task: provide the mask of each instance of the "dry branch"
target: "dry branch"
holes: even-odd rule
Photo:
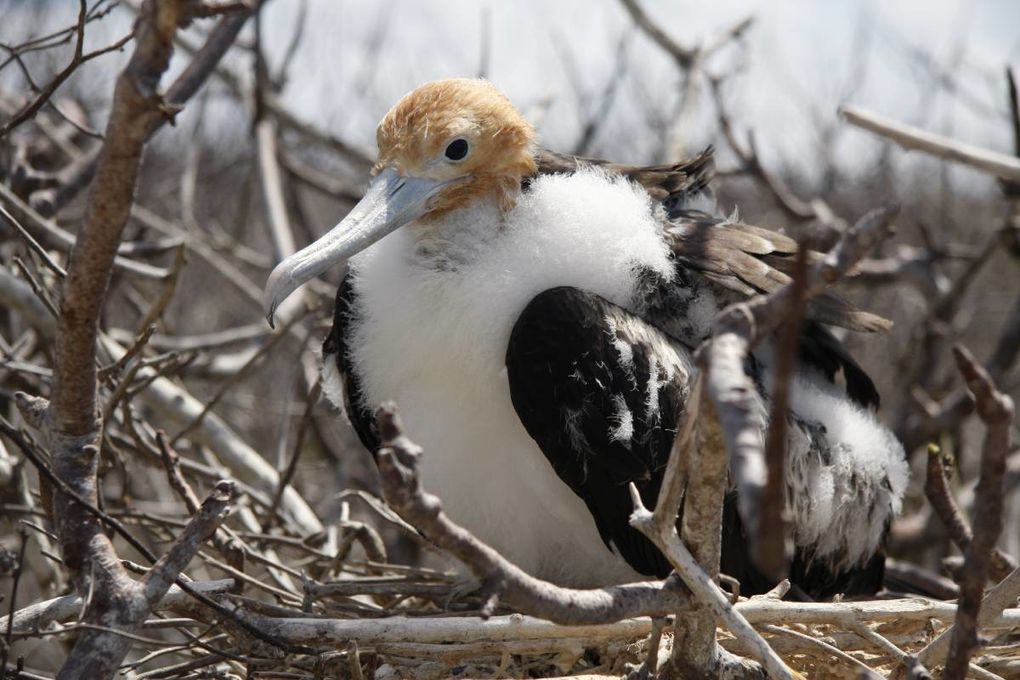
[[[959,609],[954,626],[944,676],[945,680],[962,680],[966,676],[970,658],[978,644],[978,618],[994,549],[1003,525],[1003,480],[1006,458],[1009,452],[1014,405],[1011,399],[999,391],[989,375],[963,346],[957,345],[953,350],[958,367],[975,399],[978,413],[987,429],[981,460],[981,474],[975,494],[975,514],[982,519],[975,528],[973,537],[966,549]]]
[[[287,642],[294,644],[314,642],[317,634],[321,644],[333,644],[356,639],[362,645],[413,640],[424,643],[487,641],[585,637],[595,640],[616,637],[640,638],[648,635],[654,627],[651,618],[628,618],[615,623],[567,625],[557,624],[532,616],[517,614],[488,617],[402,617],[356,619],[256,616],[250,612],[245,617]],[[835,626],[848,631],[860,625],[917,623],[919,629],[929,620],[952,624],[958,607],[951,603],[920,598],[852,602],[804,603],[758,597],[736,603],[735,608],[751,625],[815,626],[820,625]],[[28,606],[14,615],[17,632],[28,632],[55,622],[65,622],[79,613],[81,600],[72,595]],[[1020,626],[1020,608],[1008,608],[996,611],[989,607],[987,619],[982,617],[981,626],[987,630],[1005,631]],[[189,587],[211,595],[228,591],[232,585],[231,578],[217,581],[189,583]],[[168,609],[195,603],[184,593],[173,588],[168,595]],[[1015,589],[1020,578],[1014,578],[1010,588]],[[6,619],[0,617],[0,626],[6,625]]]
[[[691,389],[664,474],[665,488],[661,490],[652,521],[647,528],[659,534],[676,533],[676,518],[682,498],[683,508],[680,538],[700,566],[710,578],[717,580],[721,553],[723,499],[726,485],[726,458],[710,453],[719,450],[719,434],[709,408],[703,401],[703,380],[700,374]],[[683,675],[705,676],[719,673],[725,662],[716,641],[716,617],[710,606],[697,599],[686,611],[677,612],[675,620],[671,664]],[[698,427],[700,418],[705,418],[708,427]],[[658,545],[654,537],[646,533]]]
[[[279,486],[279,475],[269,463],[220,417],[214,413],[208,413],[190,435],[192,441],[209,447],[234,476],[255,487],[269,499]],[[145,388],[138,393],[137,399],[154,413],[165,424],[180,428],[194,421],[205,409],[204,404],[169,378],[158,376],[154,368],[146,367],[138,370],[138,379],[147,383]],[[289,486],[284,492],[281,505],[286,517],[304,532],[313,533],[322,531],[322,523],[304,499]],[[101,337],[101,344],[111,360],[117,360],[127,350],[106,337]]]
[[[136,47],[130,61],[117,82],[107,133],[100,157],[97,179],[90,198],[81,238],[75,243],[64,285],[55,343],[53,398],[47,413],[44,436],[52,452],[54,471],[87,499],[96,500],[94,464],[98,453],[96,342],[99,315],[104,302],[120,234],[127,221],[145,141],[144,130],[147,121],[164,115],[156,89],[172,55],[171,38],[182,18],[175,3],[150,3],[136,27]],[[54,513],[67,565],[82,578],[92,569],[88,565],[98,559],[100,573],[108,569],[112,580],[126,579],[115,558],[112,547],[92,517],[59,495]]]
[[[789,669],[737,609],[731,605],[726,595],[710,576],[706,574],[680,539],[673,525],[666,529],[654,519],[654,515],[645,508],[636,489],[632,483],[631,492],[635,508],[630,523],[651,539],[667,558],[697,599],[711,610],[712,614],[716,617],[751,650],[751,656],[761,663],[773,678],[795,678],[800,676]]]
[[[808,248],[802,245],[796,254],[791,290],[790,308],[785,312],[785,321],[780,330],[775,362],[775,371],[771,391],[771,401],[765,447],[765,459],[767,474],[766,485],[763,492],[758,532],[755,538],[753,559],[762,573],[778,581],[786,577],[793,551],[789,528],[791,523],[786,505],[787,417],[790,398],[790,384],[795,370],[806,307]]]
[[[925,494],[934,511],[942,522],[954,544],[962,551],[966,551],[972,540],[973,534],[953,496],[948,484],[940,450],[934,446],[929,449],[926,471]],[[995,547],[992,552],[992,560],[990,566],[990,575],[996,581],[1000,581],[1010,574],[1017,567],[1015,559]]]
[[[250,10],[232,13],[222,18],[211,32],[204,46],[195,52],[193,59],[164,94],[161,115],[148,117],[144,122],[146,139],[151,138],[198,90],[214,70],[237,36],[250,15]],[[79,193],[93,176],[100,162],[100,154],[103,147],[97,147],[82,156],[60,173],[58,187],[37,192],[30,197],[32,207],[47,215],[53,215]]]
[[[932,133],[883,117],[853,106],[845,106],[840,108],[840,113],[848,123],[889,139],[905,149],[921,151],[942,159],[958,162],[981,171],[1015,182],[1020,182],[1020,159],[1001,154],[963,143],[953,139]]]
[[[96,350],[99,318],[105,299],[121,236],[128,219],[148,130],[168,114],[157,89],[172,56],[172,39],[179,25],[190,20],[185,5],[171,0],[149,0],[135,27],[135,50],[116,83],[112,108],[80,237],[75,241],[63,286],[55,338],[52,401],[22,399],[19,403],[24,417],[40,434],[50,453],[53,475],[61,482],[53,497],[53,516],[65,563],[70,569],[80,593],[90,592],[82,621],[92,626],[82,631],[57,677],[111,677],[132,644],[129,636],[138,629],[152,605],[157,602],[204,541],[224,519],[234,487],[227,482],[219,485],[171,548],[138,583],[131,578],[118,559],[110,538],[104,533],[94,507],[98,502],[97,474],[101,427],[98,405]]]
[[[987,630],[1011,607],[1015,606],[1020,595],[1020,570],[1016,570],[991,589],[981,602],[977,620],[977,626]],[[954,634],[955,625],[945,630],[917,654],[919,661],[929,665],[936,665],[942,663],[950,651],[950,644]]]
[[[20,220],[19,224],[26,233],[33,234],[50,246],[56,248],[73,248],[77,246],[78,239],[28,206],[7,186],[0,182],[0,200],[10,212],[11,218]],[[121,255],[116,255],[113,260],[113,265],[118,269],[146,278],[161,280],[168,276],[167,270],[130,259]]]
[[[34,603],[17,611],[12,620],[12,631],[18,635],[26,635],[36,631],[45,630],[55,623],[61,623],[71,620],[81,612],[85,600],[78,594],[59,597]],[[153,612],[172,610],[193,602],[193,598],[177,585],[172,585],[158,603],[151,608]],[[233,585],[233,579],[221,579],[213,581],[195,581],[188,584],[190,588],[206,595],[214,595],[228,591]],[[6,616],[0,619],[0,629],[6,629],[9,620]]]
[[[50,99],[63,82],[67,80],[81,65],[97,57],[110,52],[120,50],[132,36],[127,36],[106,47],[88,53],[84,53],[85,25],[89,18],[88,4],[86,0],[79,0],[79,14],[75,33],[76,37],[72,57],[69,63],[51,79],[49,83],[38,92],[35,98],[28,102],[16,113],[0,127],[0,140],[19,125],[35,116],[38,111],[46,104],[50,103]]]

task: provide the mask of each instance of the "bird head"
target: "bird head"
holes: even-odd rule
[[[282,261],[269,275],[262,301],[271,326],[276,308],[298,287],[328,269],[342,264],[389,233],[408,224],[431,222],[482,197],[494,200],[506,211],[513,207],[523,178],[535,173],[534,128],[494,85],[479,79],[452,79],[426,83],[403,97],[384,117],[377,128],[378,160],[373,169],[374,176],[362,199],[343,220],[318,240]]]

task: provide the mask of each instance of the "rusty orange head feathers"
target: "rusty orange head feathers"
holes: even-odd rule
[[[460,78],[430,82],[405,95],[384,117],[377,128],[379,157],[376,168],[394,167],[402,175],[443,179],[467,175],[472,178],[445,191],[434,200],[428,218],[440,215],[476,197],[490,193],[507,208],[512,205],[522,178],[536,172],[533,148],[535,137],[534,128],[502,93],[487,80]]]

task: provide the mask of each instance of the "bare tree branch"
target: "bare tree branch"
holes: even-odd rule
[[[0,140],[17,127],[34,116],[50,99],[59,87],[83,64],[101,55],[122,49],[132,37],[130,34],[108,46],[88,53],[84,53],[85,25],[88,19],[88,13],[87,0],[79,0],[79,13],[77,25],[75,29],[76,39],[72,57],[67,66],[54,76],[48,84],[39,91],[34,99],[27,103],[9,120],[0,126]]]
[[[1006,458],[1009,452],[1014,406],[1011,399],[999,392],[989,375],[961,344],[953,348],[957,365],[975,399],[978,413],[987,429],[981,461],[981,473],[976,492],[975,513],[982,521],[976,525],[973,538],[966,549],[959,609],[957,615],[944,674],[945,680],[963,680],[966,676],[970,658],[977,644],[978,615],[994,549],[1003,525],[1003,478]]]
[[[1020,182],[1020,159],[979,148],[956,140],[912,127],[852,106],[845,106],[840,108],[840,113],[848,123],[889,139],[905,149],[922,151],[936,157],[961,163],[981,171],[1015,182]]]
[[[933,446],[929,450],[926,471],[925,494],[954,543],[962,551],[966,551],[973,538],[973,534],[953,496],[947,480],[939,449]],[[997,548],[993,548],[989,574],[996,581],[1000,581],[1016,569],[1017,565],[1014,559]]]

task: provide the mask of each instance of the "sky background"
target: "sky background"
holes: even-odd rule
[[[726,49],[709,62],[709,71],[717,74],[738,72],[725,91],[735,118],[743,125],[755,127],[763,150],[791,158],[810,151],[815,123],[835,120],[837,106],[846,101],[936,129],[952,130],[960,138],[1002,150],[1008,149],[1003,66],[1020,62],[1020,3],[1014,0],[952,1],[835,2],[812,0],[683,2],[646,0],[642,5],[681,44],[692,45],[749,14],[756,16],[744,49]],[[370,146],[375,123],[398,97],[424,80],[477,73],[481,57],[485,22],[490,24],[487,75],[526,111],[547,97],[553,101],[539,123],[547,145],[567,149],[576,141],[579,123],[578,88],[587,96],[599,94],[612,73],[620,39],[630,34],[623,83],[602,131],[617,151],[642,161],[660,140],[628,139],[647,104],[667,115],[673,111],[681,82],[672,60],[635,28],[619,2],[582,0],[483,2],[470,1],[366,3],[310,0],[306,31],[286,93],[299,109],[354,140]],[[299,16],[294,3],[276,1],[268,7],[269,44],[281,53]],[[941,71],[959,92],[957,97],[933,96],[931,74]],[[692,129],[691,144],[713,140]],[[696,127],[714,135],[706,123]],[[918,54],[934,59],[929,65]]]
[[[637,163],[662,158],[668,141],[648,134],[649,122],[674,119],[682,79],[668,56],[635,28],[617,0],[385,0],[306,0],[272,0],[267,6],[264,26],[270,62],[278,64],[299,25],[302,32],[283,95],[292,110],[374,154],[374,124],[401,95],[428,79],[478,74],[485,48],[486,74],[538,123],[545,146],[567,150],[574,147],[583,121],[590,116],[613,72],[622,40],[626,54],[618,91],[590,150]],[[847,102],[999,151],[1010,150],[1003,71],[1006,64],[1020,65],[1020,3],[1016,0],[864,0],[843,2],[812,0],[643,0],[646,11],[681,44],[693,45],[750,14],[756,18],[740,46],[729,46],[707,62],[710,74],[729,74],[724,98],[739,129],[754,128],[762,154],[773,167],[808,169],[820,162],[819,133],[836,126],[838,162],[861,165],[878,151],[878,141],[837,123],[837,106]],[[29,34],[73,23],[78,4],[72,0],[9,0],[1,4],[0,39],[13,44]],[[126,54],[105,57],[87,66],[77,81],[100,102],[108,101],[111,81]],[[205,110],[214,120],[202,133],[219,137],[248,133],[248,121],[234,107],[220,107],[213,92]],[[689,150],[720,140],[710,99],[703,91],[699,116],[685,133]],[[132,13],[122,8],[101,23],[89,26],[87,44],[98,47],[129,30]],[[161,133],[163,144],[176,145],[192,133],[198,107],[191,106],[175,131]],[[250,57],[235,50],[230,58],[236,66],[250,73]],[[0,84],[17,85],[16,69],[0,72]],[[209,29],[210,22],[199,22],[193,34]],[[174,71],[187,62],[178,55]]]

